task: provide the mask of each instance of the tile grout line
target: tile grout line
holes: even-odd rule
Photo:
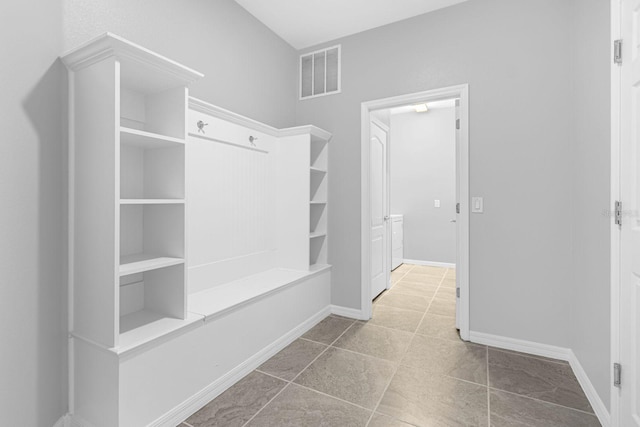
[[[368,427],[372,420],[374,415],[377,411],[390,385],[397,373],[399,369],[402,365],[402,361],[406,355],[414,340],[417,333],[414,331],[408,344],[403,353],[402,357],[399,358],[399,361],[392,374],[377,403],[372,412],[368,421],[364,427]],[[424,319],[430,307],[432,302],[444,279],[448,270],[445,270],[442,276],[434,294],[431,298],[416,329],[417,330]],[[414,266],[409,271],[413,270]]]
[[[332,344],[342,337],[356,322],[354,319],[351,324],[334,340],[308,364],[290,381],[272,398],[264,405],[248,420],[241,427],[245,427],[258,415],[273,401],[282,393],[307,369],[320,357],[330,348]]]
[[[256,369],[257,372],[287,383],[287,385],[291,384],[314,392],[331,398],[367,411],[373,411],[370,409],[365,407],[349,401],[343,399],[329,394],[312,388],[302,384],[297,383],[293,383],[290,381],[272,374]]]
[[[556,403],[543,400],[539,399],[533,397],[512,392],[493,387],[489,387],[490,390],[496,391],[508,394],[527,399],[535,401],[540,403],[547,404],[558,407],[573,411],[579,412],[584,414],[593,416],[597,417],[594,413],[570,407]]]
[[[543,356],[539,356],[518,351],[489,346],[492,350],[517,356],[529,358],[544,362],[553,363],[566,366],[570,366],[569,362],[564,360],[558,359],[554,359],[549,357]]]
[[[489,372],[489,348],[490,347],[486,346],[486,364],[487,382],[486,386],[487,390],[487,408],[488,426],[491,426],[491,414],[490,393]]]

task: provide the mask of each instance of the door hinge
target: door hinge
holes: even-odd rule
[[[460,287],[456,288],[456,297],[459,298],[460,298],[460,288],[458,288]]]
[[[615,224],[619,226],[622,226],[622,202],[620,201],[615,201],[614,216]]]
[[[456,129],[459,130],[460,128],[460,119],[456,119]]]
[[[621,365],[618,363],[614,363],[613,368],[613,383],[615,387],[621,387]]]
[[[460,214],[460,203],[456,203],[456,213],[459,214]]]
[[[622,64],[622,39],[619,39],[614,41],[614,63],[620,65]]]

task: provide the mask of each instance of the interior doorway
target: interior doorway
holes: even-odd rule
[[[468,128],[469,106],[468,84],[362,103],[362,186],[361,190],[362,204],[362,278],[361,289],[363,318],[370,319],[372,314],[372,299],[391,285],[390,274],[394,261],[398,257],[391,245],[394,224],[399,220],[391,215],[390,192],[390,155],[389,122],[385,123],[383,111],[401,111],[401,107],[417,110],[418,106],[451,106],[456,120],[451,122],[455,135],[455,197],[451,199],[453,209],[447,222],[452,222],[455,230],[455,262],[440,262],[442,266],[456,265],[456,322],[463,340],[469,340],[469,167]],[[429,201],[436,207],[441,207],[438,199]]]

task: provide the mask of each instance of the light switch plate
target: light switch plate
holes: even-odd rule
[[[434,200],[434,207],[436,208],[440,208],[441,206],[441,201],[439,200]]]
[[[483,198],[481,197],[472,197],[472,207],[471,212],[474,213],[482,213],[484,212],[483,205]]]

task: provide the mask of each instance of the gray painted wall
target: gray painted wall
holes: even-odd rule
[[[232,0],[192,0],[185,2],[170,0],[110,0],[62,0],[65,8],[64,19],[64,47],[68,50],[108,30],[145,47],[202,72],[206,77],[191,86],[191,95],[235,112],[277,127],[285,127],[293,125],[295,118],[296,85],[298,57],[295,50]]]
[[[56,1],[27,0],[18,2],[1,2],[0,46],[2,94],[0,98],[0,126],[4,134],[0,149],[0,196],[3,202],[0,211],[0,328],[0,412],[3,426],[50,427],[67,411],[66,334],[66,249],[65,184],[66,174],[64,96],[66,89],[66,73],[57,58],[62,48],[61,3]]]
[[[470,129],[471,195],[485,198],[485,213],[470,216],[471,330],[564,347],[574,347],[604,402],[608,403],[609,346],[608,245],[607,223],[598,215],[608,203],[608,126],[609,2],[605,0],[475,0],[325,44],[342,43],[342,94],[297,102],[297,122],[312,122],[334,133],[330,155],[330,262],[333,266],[332,304],[360,308],[360,102],[464,83],[470,83]],[[564,41],[577,50],[574,56],[557,47]],[[571,212],[570,220],[560,221],[562,210]]]
[[[571,229],[565,221],[558,221],[558,208],[571,200],[572,176],[570,170],[573,131],[566,120],[571,111],[571,80],[575,76],[564,49],[558,49],[558,41],[570,39],[573,9],[571,1],[543,0],[473,0],[445,9],[338,40],[342,45],[342,93],[298,102],[297,123],[312,122],[334,133],[330,152],[329,201],[330,262],[333,266],[332,304],[360,308],[360,104],[365,101],[464,83],[470,83],[470,116],[471,195],[485,197],[485,214],[472,216],[470,226],[471,330],[566,347],[570,344],[568,303],[571,292]]]
[[[572,46],[574,66],[573,80],[574,100],[573,193],[573,206],[570,223],[573,227],[572,254],[573,281],[574,285],[572,308],[572,347],[574,351],[605,404],[610,405],[609,387],[611,370],[609,353],[610,343],[610,230],[611,218],[602,213],[610,207],[610,83],[610,49],[609,2],[605,0],[580,0],[580,4],[575,10],[576,24]]]
[[[456,217],[455,210],[456,199],[455,184],[455,107],[431,109],[426,113],[408,113],[391,115],[390,144],[390,152],[391,187],[390,192],[391,214],[404,214],[404,259],[450,263],[456,263],[456,227],[450,221]],[[433,206],[436,199],[440,200],[440,209]]]

